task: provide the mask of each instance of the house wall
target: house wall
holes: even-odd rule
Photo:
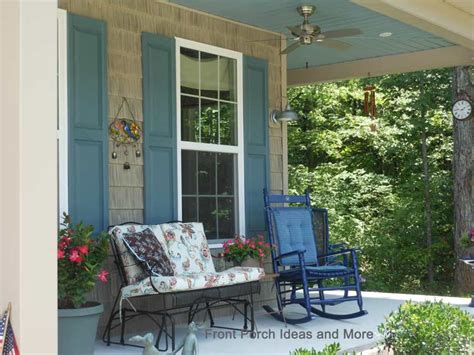
[[[111,122],[121,103],[122,97],[126,97],[137,120],[143,121],[143,107],[141,45],[141,32],[151,32],[170,37],[175,36],[237,51],[247,55],[268,60],[269,76],[269,109],[281,108],[282,102],[282,95],[286,90],[286,62],[282,67],[281,44],[279,35],[174,5],[151,0],[113,0],[108,1],[90,0],[59,0],[59,7],[72,13],[105,21],[107,25],[107,49],[108,63],[107,68],[109,104],[109,122]],[[116,224],[128,221],[143,222],[144,199],[143,155],[139,159],[135,155],[135,149],[131,149],[127,158],[119,150],[118,159],[112,160],[109,156],[109,224]],[[275,192],[286,190],[287,181],[286,156],[286,125],[274,124],[269,122],[270,165],[271,189]],[[111,282],[106,285],[98,285],[94,297],[104,303],[107,315],[119,286],[117,275],[113,273]],[[265,284],[258,302],[264,302],[272,297],[270,285]],[[131,170],[123,170],[123,164],[127,159],[131,164]],[[134,329],[146,329],[147,323],[137,324]],[[109,260],[108,270],[114,270],[113,261]],[[109,142],[109,152],[115,150],[111,141]],[[104,316],[101,322],[101,329],[106,321]],[[268,41],[257,41],[262,39],[276,39]],[[152,305],[144,303],[144,308]],[[121,112],[128,114],[127,109]],[[142,150],[141,143],[138,148]]]

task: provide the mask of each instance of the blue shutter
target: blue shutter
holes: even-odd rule
[[[105,229],[108,224],[108,147],[107,117],[108,105],[106,73],[106,27],[104,22],[70,14],[68,18],[68,121],[69,142],[68,163],[69,169],[68,184],[69,196],[68,201],[70,214],[73,221],[81,220],[85,223],[94,225],[96,232]]]
[[[158,223],[177,219],[177,212],[176,167],[177,162],[176,131],[175,44],[174,39],[143,32],[142,37],[142,46],[144,113],[144,185],[145,223]]]
[[[268,136],[268,66],[267,61],[251,57],[244,56],[243,62],[244,116],[245,190],[246,232],[247,236],[253,236],[258,233],[262,232],[266,230],[263,196],[263,190],[268,184],[269,179]]]

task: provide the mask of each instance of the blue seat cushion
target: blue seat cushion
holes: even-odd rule
[[[341,277],[350,275],[354,273],[354,269],[346,267],[342,265],[329,265],[327,266],[307,266],[305,269],[308,278],[322,278]],[[298,267],[285,270],[279,272],[281,278],[288,279],[298,279],[301,275],[301,269]]]
[[[311,264],[315,264],[318,262],[317,257],[317,253],[311,210],[305,207],[281,207],[272,209],[275,227],[276,240],[280,254],[288,253],[297,250],[306,250],[304,257],[306,263]],[[299,262],[298,254],[293,256],[281,259],[281,265],[297,265]]]

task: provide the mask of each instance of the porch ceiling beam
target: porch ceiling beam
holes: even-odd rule
[[[288,86],[294,86],[303,85],[321,82],[335,81],[372,76],[376,76],[422,70],[471,64],[474,56],[474,51],[460,46],[447,47],[410,53],[358,60],[348,62],[311,67],[307,69],[294,69],[288,71]]]
[[[436,35],[454,43],[464,46],[464,47],[474,49],[474,17],[472,14],[452,5],[448,2],[441,0],[350,0],[354,3],[413,26]]]

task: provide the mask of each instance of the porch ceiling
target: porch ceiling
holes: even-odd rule
[[[236,1],[226,0],[169,0],[173,3],[275,32],[290,35],[286,26],[300,24],[302,19],[295,10],[299,4],[312,4],[316,6],[316,13],[310,18],[311,22],[319,25],[323,31],[328,31],[346,28],[360,28],[363,32],[361,36],[343,38],[342,41],[352,45],[351,49],[343,50],[332,49],[316,45],[304,46],[288,55],[288,70],[299,69],[386,56],[430,50],[456,45],[435,35],[354,3],[349,0],[309,0],[305,1],[293,0],[240,0]],[[381,32],[392,32],[393,36],[386,38],[378,37]]]

